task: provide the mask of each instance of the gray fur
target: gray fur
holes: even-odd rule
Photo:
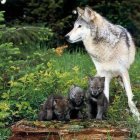
[[[56,119],[54,120],[64,121],[68,121],[70,119],[69,112],[69,104],[68,100],[63,97],[60,95],[53,95],[49,96],[47,100],[45,100],[43,104],[41,106],[40,111],[38,116],[38,120],[43,121],[48,121],[52,120]]]
[[[68,94],[68,98],[70,106],[70,118],[73,119],[83,119],[84,117],[83,110],[85,106],[85,93],[83,89],[78,86],[74,85],[73,84],[70,88],[70,90]]]
[[[104,26],[99,28],[94,24],[86,22],[83,18],[79,16],[75,23],[82,25],[84,25],[91,30],[91,35],[93,39],[96,43],[105,42],[107,42],[109,46],[111,45],[113,47],[119,42],[120,38],[125,39],[128,47],[130,46],[129,41],[130,43],[130,38],[128,36],[129,33],[128,32],[126,29],[119,25],[113,25],[106,20],[104,17],[103,21],[104,20],[105,23],[106,21],[106,25],[104,28]]]
[[[108,102],[104,94],[104,79],[105,81],[104,77],[89,77],[89,87],[86,94],[86,99],[88,111],[88,118],[91,119],[95,118],[101,120],[102,120],[107,110],[108,106]]]

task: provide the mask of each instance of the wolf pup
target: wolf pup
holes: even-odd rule
[[[88,118],[90,119],[95,118],[99,120],[102,120],[107,110],[108,104],[107,98],[105,97],[104,92],[104,84],[105,78],[103,77],[89,77],[89,87],[86,93],[86,99],[88,111]]]
[[[85,93],[83,89],[78,86],[74,85],[72,85],[68,94],[68,98],[70,106],[70,118],[73,119],[84,119],[85,114],[84,110],[86,106],[85,105],[84,98],[85,100]]]
[[[133,100],[133,95],[131,87],[129,75],[128,70],[130,66],[134,61],[135,57],[135,45],[131,36],[129,32],[123,27],[122,26],[113,24],[103,17],[98,13],[87,6],[84,10],[78,7],[77,10],[78,14],[78,18],[75,22],[74,24],[74,28],[65,36],[67,40],[71,43],[82,41],[96,68],[98,76],[105,77],[105,86],[104,93],[108,101],[109,101],[109,84],[112,78],[115,77],[120,76],[122,79],[126,92],[126,94],[128,98],[128,104],[132,113],[134,114],[139,121],[140,119],[140,115]]]
[[[38,120],[43,121],[47,121],[57,119],[55,120],[64,121],[68,121],[70,120],[69,109],[69,105],[68,100],[63,97],[59,95],[51,95],[53,96],[49,96],[47,100],[41,105],[40,111],[38,116]]]

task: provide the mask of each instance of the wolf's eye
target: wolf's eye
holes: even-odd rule
[[[81,28],[82,26],[83,25],[79,25],[78,28]]]

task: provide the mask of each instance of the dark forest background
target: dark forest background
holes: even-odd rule
[[[133,36],[137,46],[140,46],[140,35],[139,37],[140,31],[140,0],[7,0],[7,1],[4,5],[0,5],[0,10],[5,11],[4,15],[6,20],[5,22],[7,26],[13,26],[13,24],[16,26],[30,25],[47,27],[51,29],[53,35],[51,37],[49,44],[50,47],[58,46],[65,43],[64,36],[68,31],[72,28],[74,20],[76,19],[76,15],[72,15],[72,10],[76,9],[77,5],[84,8],[86,4],[87,5],[88,5],[112,22],[116,24],[119,24],[125,27],[130,31]],[[12,39],[6,39],[6,41],[8,40],[13,41]]]

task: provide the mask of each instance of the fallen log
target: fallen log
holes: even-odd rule
[[[66,122],[53,121],[49,122],[33,121],[22,120],[11,126],[12,133],[13,135],[8,139],[11,140],[57,140],[103,140],[111,139],[114,140],[123,140],[128,139],[130,135],[130,131],[129,128],[126,127],[126,123],[124,122],[119,122],[118,125],[114,125],[105,121],[80,121],[74,120],[66,123]]]

